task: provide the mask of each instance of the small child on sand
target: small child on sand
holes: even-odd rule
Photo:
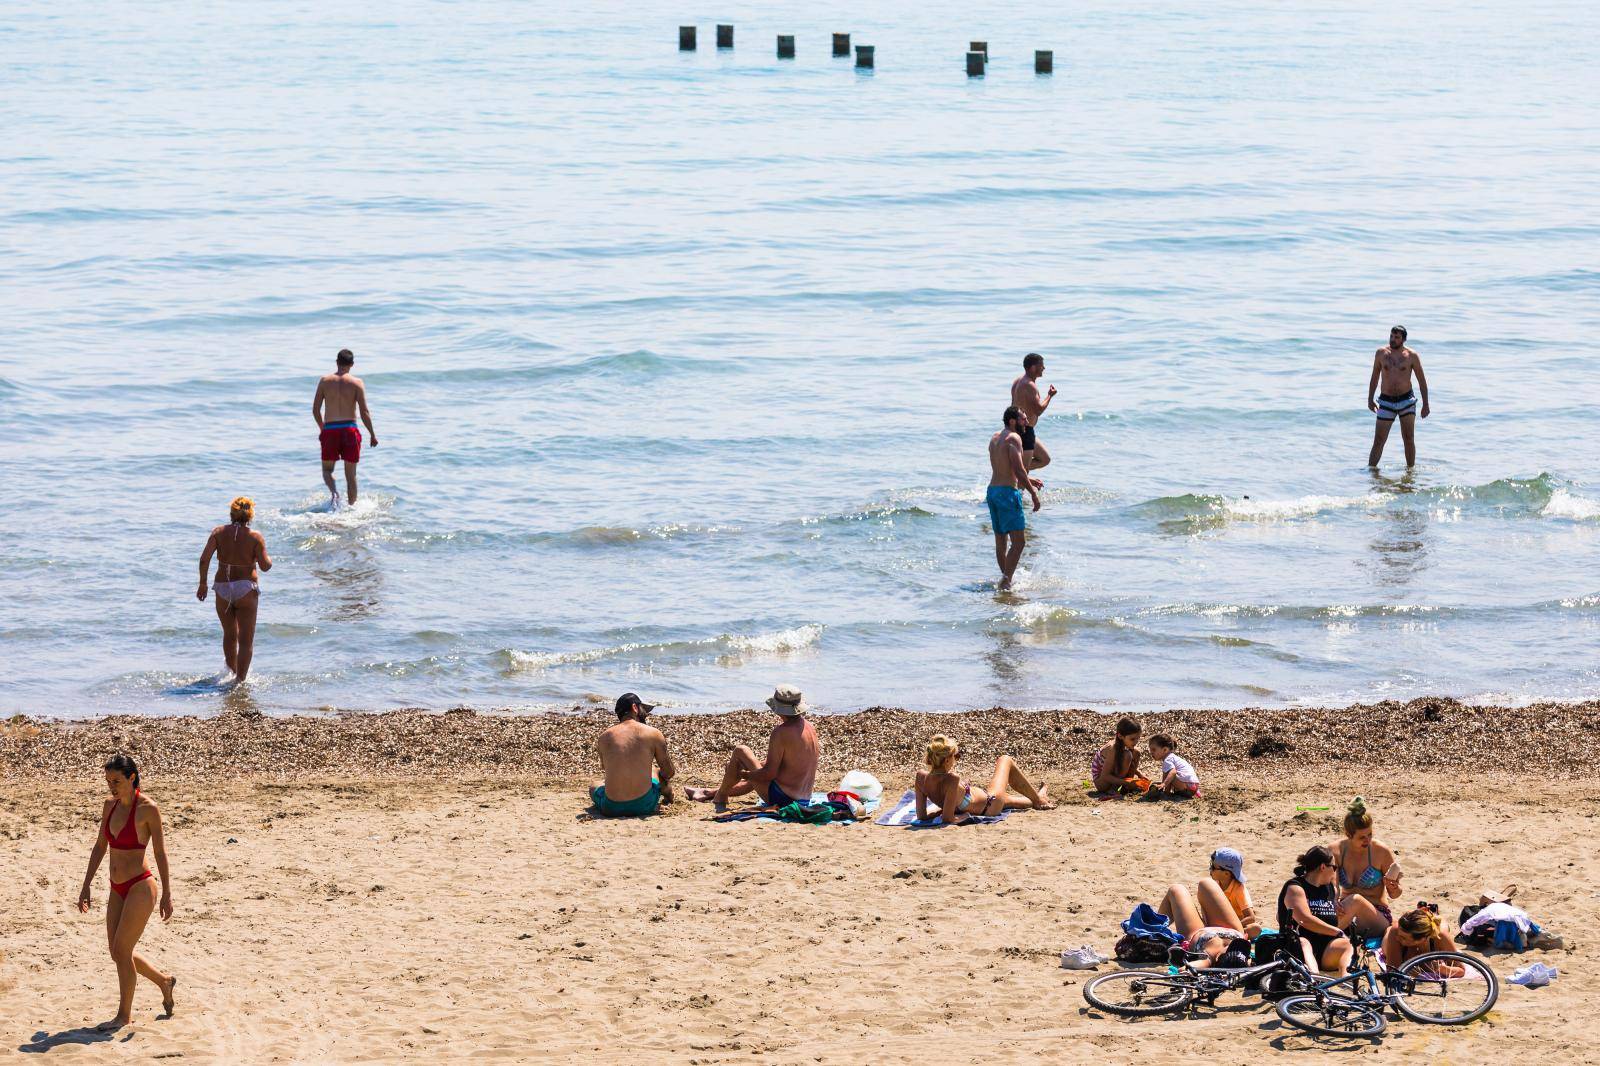
[[[1159,733],[1152,736],[1149,743],[1149,751],[1152,759],[1160,763],[1161,779],[1145,794],[1144,799],[1157,800],[1164,798],[1190,798],[1198,795],[1200,782],[1193,765],[1177,753],[1178,744],[1169,734]]]

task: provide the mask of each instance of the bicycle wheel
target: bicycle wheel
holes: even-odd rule
[[[1386,1027],[1386,1022],[1381,1012],[1373,1007],[1363,1003],[1312,994],[1288,996],[1277,1003],[1277,1012],[1282,1019],[1292,1025],[1313,1034],[1346,1038],[1375,1037],[1383,1033]]]
[[[1200,994],[1186,978],[1155,970],[1124,970],[1097,976],[1084,985],[1083,994],[1087,1002],[1095,1008],[1123,1017],[1143,1017],[1180,1012],[1196,1000]]]
[[[1500,986],[1492,969],[1475,957],[1455,952],[1433,952],[1410,959],[1394,969],[1405,978],[1391,983],[1396,1009],[1409,1020],[1426,1024],[1463,1025],[1480,1018],[1495,1005]]]

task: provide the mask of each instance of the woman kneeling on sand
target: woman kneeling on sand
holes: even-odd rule
[[[140,776],[134,760],[123,753],[105,763],[105,780],[112,797],[105,802],[78,902],[79,911],[86,914],[90,908],[92,883],[103,856],[110,850],[109,876],[112,892],[107,901],[106,926],[109,948],[116,965],[119,983],[119,1005],[116,1018],[98,1027],[111,1030],[129,1024],[137,977],[141,974],[160,987],[167,1017],[173,1014],[176,977],[163,974],[134,950],[158,901],[157,885],[144,859],[146,846],[153,843],[160,876],[159,909],[164,922],[173,914],[170,878],[159,809],[139,791]]]
[[[1175,927],[1187,937],[1193,931],[1184,927],[1202,927],[1230,929],[1252,941],[1261,934],[1262,927],[1253,910],[1253,904],[1244,883],[1243,855],[1234,848],[1218,848],[1211,855],[1209,876],[1198,883],[1192,897],[1186,885],[1172,884],[1156,910],[1172,919]]]
[[[925,758],[928,769],[917,771],[915,782],[916,811],[919,820],[927,821],[929,804],[937,805],[942,823],[955,825],[967,823],[975,815],[995,816],[1006,809],[1053,809],[1045,787],[1034,788],[1008,755],[1001,755],[996,762],[993,776],[987,790],[975,786],[955,774],[955,763],[960,750],[955,742],[941,734],[933,737],[926,749]]]

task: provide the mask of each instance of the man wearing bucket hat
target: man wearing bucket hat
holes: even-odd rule
[[[749,745],[738,745],[733,749],[721,783],[717,789],[695,788],[685,789],[685,796],[691,800],[712,801],[720,811],[731,797],[755,791],[769,806],[781,807],[794,802],[810,803],[820,752],[820,745],[813,726],[806,718],[808,708],[799,689],[790,685],[780,685],[765,704],[780,717],[780,723],[770,731],[766,760],[760,762]]]
[[[671,781],[675,770],[664,735],[644,722],[655,706],[643,702],[637,694],[629,692],[618,698],[614,707],[618,722],[602,733],[597,743],[605,781],[592,787],[590,795],[595,807],[604,817],[644,816],[656,813],[659,804],[673,801]],[[652,772],[659,767],[659,778]]]

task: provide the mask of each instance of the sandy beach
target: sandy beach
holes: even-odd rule
[[[1600,859],[1592,847],[1597,803],[1585,743],[1600,723],[1600,705],[1488,710],[1425,700],[1356,710],[1152,716],[1187,740],[1206,779],[1207,799],[1189,804],[1094,803],[1081,791],[1082,766],[1107,722],[1091,713],[924,715],[881,711],[818,722],[828,749],[823,778],[863,766],[898,794],[914,769],[913,741],[939,729],[968,739],[972,772],[1001,740],[1062,800],[1057,811],[1017,813],[999,825],[923,832],[877,827],[713,825],[704,806],[681,804],[648,821],[596,821],[584,815],[588,739],[605,719],[594,713],[532,719],[476,714],[194,720],[121,719],[82,724],[15,719],[0,726],[0,769],[11,788],[0,822],[13,870],[0,893],[0,1049],[75,1060],[390,1061],[482,1057],[529,1061],[814,1062],[864,1061],[1102,1061],[1175,1054],[1246,1062],[1277,1050],[1317,1050],[1256,999],[1224,998],[1221,1009],[1172,1022],[1120,1022],[1088,1011],[1080,993],[1085,975],[1058,969],[1059,951],[1087,942],[1109,952],[1119,919],[1174,880],[1196,881],[1214,845],[1242,849],[1258,907],[1269,908],[1296,852],[1337,837],[1335,814],[1359,791],[1408,871],[1405,899],[1440,899],[1452,913],[1487,884],[1520,883],[1519,903],[1570,941],[1566,951],[1493,958],[1500,977],[1536,958],[1560,967],[1561,978],[1544,990],[1505,986],[1496,1011],[1462,1031],[1393,1021],[1381,1052],[1395,1061],[1583,1060],[1600,1027],[1585,1009],[1598,993],[1588,932],[1600,907]],[[104,872],[89,916],[72,908],[101,800],[98,764],[114,746],[133,750],[166,817],[177,909],[172,923],[148,930],[140,950],[180,976],[176,1017],[163,1019],[153,987],[140,987],[133,1026],[107,1037],[83,1029],[111,1014],[116,989],[103,938]],[[763,715],[657,719],[688,765],[683,780],[704,782],[726,743],[760,739]],[[1308,727],[1325,742],[1298,743]]]

